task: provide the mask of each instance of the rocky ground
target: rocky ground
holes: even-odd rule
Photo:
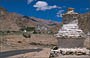
[[[55,45],[57,44],[57,40],[52,36],[54,35],[49,35],[41,34],[43,35],[37,34],[33,35],[32,33],[31,38],[26,38],[21,35],[8,35],[0,36],[0,57],[3,58],[32,58],[30,57],[34,58],[38,58],[36,57],[41,58],[39,57],[43,58],[41,57],[49,58],[50,53],[50,49]]]
[[[30,57],[35,58],[49,58],[50,54],[50,51],[53,46],[57,45],[57,41],[55,37],[53,35],[43,34],[33,34],[32,33],[31,38],[26,38],[21,35],[8,35],[0,36],[0,57],[3,58],[32,58]],[[67,56],[68,55],[64,56],[59,56],[56,58],[89,58],[90,56],[71,56],[73,55]]]

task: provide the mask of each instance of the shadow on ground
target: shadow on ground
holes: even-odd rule
[[[33,52],[39,52],[43,49],[27,49],[23,50],[16,50],[10,51],[0,52],[0,58],[8,58],[6,57],[17,55],[26,53]]]

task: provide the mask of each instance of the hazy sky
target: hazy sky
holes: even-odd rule
[[[79,13],[83,13],[90,12],[90,0],[0,0],[0,6],[1,6],[5,8],[10,12],[15,12],[23,15],[36,17],[39,18],[50,20],[57,21],[61,21],[62,19],[61,18],[62,16],[61,15],[67,11],[65,10],[69,7],[71,7],[75,8],[75,11]]]

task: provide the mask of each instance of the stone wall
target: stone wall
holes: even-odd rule
[[[82,38],[63,38],[65,39],[61,38],[57,38],[58,42],[58,46],[61,48],[73,48],[78,47],[76,48],[83,47],[84,47],[84,40],[86,39]]]
[[[86,38],[85,43],[84,41],[84,46],[89,49],[90,49],[90,37]]]

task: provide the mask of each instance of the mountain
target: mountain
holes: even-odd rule
[[[90,32],[90,12],[83,14],[81,14],[78,16],[79,26],[82,30],[86,33]]]
[[[0,13],[0,31],[19,31],[21,28],[26,27],[36,27],[37,25],[41,25],[46,27],[50,30],[54,32],[56,32],[60,27],[60,23],[47,20],[37,18],[33,17],[25,16],[15,13],[9,13],[2,15]]]
[[[86,39],[84,43],[85,47],[89,49],[90,49],[90,12],[87,13],[79,15],[78,20],[79,23],[79,27],[88,35],[89,35]]]

